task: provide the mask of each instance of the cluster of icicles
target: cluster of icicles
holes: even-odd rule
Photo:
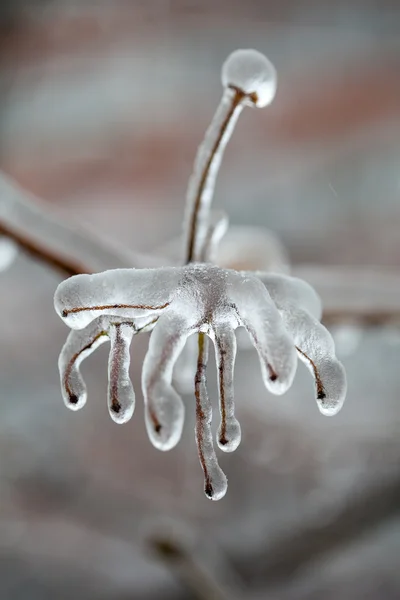
[[[293,383],[298,357],[305,363],[314,377],[317,403],[322,414],[333,415],[341,408],[346,394],[345,370],[335,356],[333,339],[321,323],[321,303],[315,291],[304,281],[279,273],[231,270],[214,265],[212,261],[227,225],[226,218],[216,218],[210,211],[216,176],[224,149],[243,106],[265,106],[273,100],[276,88],[275,69],[264,56],[253,50],[239,50],[229,56],[222,69],[223,97],[197,157],[187,196],[188,211],[185,230],[185,260],[183,265],[146,269],[116,269],[90,275],[85,274],[74,276],[60,284],[55,295],[55,310],[71,330],[60,356],[59,363],[63,398],[69,408],[77,410],[86,403],[86,387],[79,369],[81,362],[103,342],[110,341],[108,399],[109,414],[119,424],[131,419],[135,404],[135,393],[129,376],[130,345],[134,335],[143,332],[151,332],[148,351],[143,364],[142,377],[146,424],[150,440],[159,450],[169,450],[179,442],[184,422],[184,406],[174,384],[180,372],[174,372],[178,359],[193,365],[193,384],[196,400],[196,439],[200,461],[204,472],[206,496],[214,500],[222,499],[227,489],[227,480],[218,463],[214,448],[211,425],[212,409],[207,393],[206,378],[209,338],[214,344],[218,372],[220,421],[217,436],[219,449],[229,452],[236,449],[241,439],[240,425],[235,417],[233,381],[237,342],[235,329],[244,328],[258,353],[264,383],[272,394],[284,394]],[[196,345],[187,339],[195,335]]]

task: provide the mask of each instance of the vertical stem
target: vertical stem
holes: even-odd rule
[[[210,208],[214,191],[215,183],[225,148],[232,134],[234,126],[243,108],[244,92],[237,89],[227,88],[224,93],[219,106],[197,154],[194,166],[194,170],[190,180],[187,192],[187,216],[186,263],[199,261],[202,254],[202,248],[207,232]]]
[[[196,411],[196,438],[200,462],[203,470],[205,481],[205,492],[207,496],[212,497],[213,493],[211,479],[204,454],[204,423],[206,419],[204,401],[202,403],[202,396],[207,393],[205,386],[206,370],[208,358],[208,341],[204,333],[198,333],[198,360],[195,381]],[[208,410],[211,410],[208,405]]]
[[[227,480],[225,475],[219,467],[213,444],[213,438],[211,429],[212,413],[212,409],[207,390],[206,372],[208,357],[208,339],[205,333],[198,333],[198,361],[195,382],[196,412],[196,423],[195,430],[196,440],[200,462],[204,473],[204,490],[206,495],[209,499],[216,500],[221,498],[225,495],[227,488]]]

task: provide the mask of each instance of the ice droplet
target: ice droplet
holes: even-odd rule
[[[264,107],[271,103],[275,96],[277,84],[277,76],[275,68],[269,60],[261,53],[252,49],[239,49],[231,53],[226,60],[222,68],[222,83],[224,87],[233,87],[242,91],[251,98],[251,103],[258,107]]]

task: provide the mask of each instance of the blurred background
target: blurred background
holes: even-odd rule
[[[138,398],[135,418],[123,427],[110,421],[106,406],[107,348],[101,348],[83,366],[90,397],[84,411],[73,414],[62,405],[56,358],[68,332],[54,312],[52,298],[60,275],[20,254],[11,269],[1,274],[0,487],[0,598],[6,600],[154,600],[230,598],[291,600],[400,598],[400,510],[400,331],[394,327],[335,329],[338,353],[347,370],[349,385],[347,404],[333,420],[318,415],[310,373],[300,366],[293,389],[283,397],[271,397],[262,385],[257,359],[250,350],[240,354],[236,369],[236,401],[244,439],[235,454],[219,457],[230,483],[226,498],[215,504],[205,498],[194,437],[194,398],[186,396],[187,418],[181,445],[166,454],[152,448],[144,428],[140,391],[140,369],[148,340],[134,340],[131,371]],[[254,47],[267,55],[278,69],[279,82],[276,100],[266,111],[245,111],[233,136],[218,180],[216,206],[227,210],[232,223],[267,226],[280,236],[295,267],[306,264],[378,267],[378,271],[400,268],[400,6],[396,0],[296,0],[112,0],[3,0],[0,11],[0,168],[22,186],[93,229],[136,250],[150,251],[180,233],[186,185],[197,147],[221,96],[220,67],[227,55],[237,47]],[[210,374],[210,390],[215,389],[215,374]]]

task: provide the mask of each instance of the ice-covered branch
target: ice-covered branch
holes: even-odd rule
[[[225,149],[241,111],[246,106],[264,107],[273,100],[276,90],[276,70],[266,57],[256,50],[236,50],[228,58],[222,68],[222,83],[224,87],[224,92],[219,106],[197,154],[192,175],[190,179],[187,194],[187,210],[185,234],[186,262],[201,261],[210,218],[210,208],[213,197],[216,179]]]
[[[109,406],[112,419],[123,423],[133,412],[134,394],[128,375],[128,349],[133,333],[140,333],[139,322],[153,329],[142,373],[142,386],[146,409],[146,424],[150,440],[160,450],[170,450],[180,441],[184,420],[184,404],[172,384],[173,370],[189,336],[199,334],[197,373],[194,383],[196,399],[196,438],[205,478],[206,495],[216,501],[226,492],[226,480],[218,467],[210,434],[211,412],[206,387],[207,348],[203,336],[208,336],[214,343],[219,383],[219,401],[221,420],[217,438],[219,448],[231,452],[240,444],[241,430],[235,417],[233,381],[236,346],[235,330],[240,326],[246,329],[258,353],[265,385],[272,394],[282,394],[292,385],[297,365],[296,346],[301,357],[312,362],[316,384],[318,406],[322,413],[332,415],[343,405],[346,387],[344,370],[334,355],[334,346],[328,332],[319,324],[320,304],[317,295],[305,282],[284,275],[238,272],[207,264],[191,263],[185,266],[154,269],[117,269],[91,275],[79,275],[68,279],[59,285],[55,295],[55,308],[62,320],[73,329],[61,354],[60,370],[64,399],[71,408],[80,408],[86,400],[85,388],[79,372],[79,363],[101,343],[106,334],[112,341],[109,372]]]
[[[108,240],[89,232],[59,211],[27,192],[6,175],[1,172],[0,177],[0,235],[4,235],[12,240],[27,253],[49,266],[67,275],[93,272],[110,268],[155,266],[155,260],[149,257],[133,253],[124,248],[120,248]]]
[[[391,325],[400,326],[400,272],[383,267],[341,266],[298,265],[293,268],[293,273],[298,277],[306,280],[312,285],[321,297],[323,305],[323,323],[328,324],[352,324],[362,327],[371,327]]]

